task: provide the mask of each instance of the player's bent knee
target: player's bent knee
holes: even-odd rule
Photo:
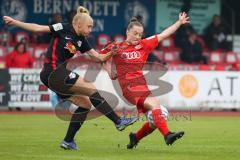
[[[89,94],[87,95],[91,95],[97,91],[97,90],[94,84],[93,84],[89,82],[87,82],[81,78],[80,77],[74,85],[76,87],[78,87],[88,92]]]
[[[160,106],[160,101],[155,97],[147,97],[144,103],[144,105],[145,105],[150,109],[152,109],[158,106]]]

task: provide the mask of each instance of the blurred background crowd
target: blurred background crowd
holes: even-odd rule
[[[239,23],[237,20],[240,16],[239,12],[234,1],[198,1],[200,2],[186,0],[178,1],[179,10],[174,12],[176,17],[179,12],[184,11],[188,13],[193,22],[200,14],[196,16],[194,10],[198,4],[201,8],[201,3],[210,4],[214,6],[217,12],[208,15],[209,22],[204,22],[205,25],[200,32],[195,23],[183,26],[172,36],[162,42],[159,45],[148,58],[148,63],[161,63],[168,64],[169,70],[240,70],[239,57],[240,52]],[[37,34],[28,32],[14,28],[9,28],[1,23],[0,36],[0,68],[41,68],[43,63],[44,55],[48,44],[51,40],[50,34],[45,33]],[[127,24],[122,24],[116,20],[116,14],[124,19],[116,8],[127,1],[115,1],[105,2],[105,8],[97,8],[95,1],[78,1],[87,7],[92,13],[93,17],[97,17],[101,15],[101,19],[97,19],[95,23],[98,28],[101,28],[101,20],[106,21],[104,28],[100,31],[96,28],[88,39],[94,48],[99,50],[110,41],[122,41],[125,39],[124,26]],[[54,6],[54,2],[38,0],[31,1],[35,11],[35,22],[38,23],[36,6],[41,3],[43,4],[43,10],[42,15],[48,13],[43,22],[47,25],[58,23],[71,23],[76,11],[73,7],[64,12],[59,12],[55,11],[47,12],[46,7]],[[126,10],[132,10],[131,16],[134,16],[146,23],[146,15],[149,17],[153,16],[160,21],[158,23],[167,21],[167,16],[163,19],[164,16],[158,14],[158,7],[155,8],[156,15],[151,15],[152,13],[143,10],[145,1],[132,1],[134,6],[126,7],[124,14],[126,18]],[[25,1],[7,1],[8,5],[2,6],[2,14],[6,13],[14,18],[18,18],[17,11],[13,14],[14,5],[20,4],[24,5]],[[149,28],[149,23],[145,30],[144,38],[161,31],[163,29],[155,29],[156,33]],[[119,26],[115,32],[114,27],[109,26],[111,19],[113,24]],[[31,4],[25,4],[25,10],[31,10]],[[119,5],[112,5],[112,16],[110,16],[110,5],[114,3]],[[164,2],[170,7],[175,1]],[[150,0],[149,3],[162,3],[154,0]],[[60,1],[64,7],[65,1]],[[106,12],[106,6],[109,8]],[[46,2],[49,6],[44,5]],[[5,0],[1,0],[2,4]],[[24,19],[29,22],[31,20]],[[72,1],[72,4],[77,1]]]

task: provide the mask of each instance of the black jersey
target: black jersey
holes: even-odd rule
[[[67,60],[71,58],[77,53],[83,53],[88,51],[92,49],[90,45],[85,37],[80,35],[80,36],[77,35],[72,25],[70,24],[66,24],[58,23],[49,26],[52,36],[52,38],[47,51],[44,65],[46,66],[44,67],[50,68],[54,70],[61,64]]]

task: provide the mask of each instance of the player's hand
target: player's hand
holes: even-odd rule
[[[113,45],[111,49],[112,54],[115,55],[116,55],[119,49],[120,48],[116,45]]]
[[[16,20],[8,16],[3,16],[4,23],[8,25],[14,25],[14,24]]]
[[[116,45],[113,45],[111,49],[111,50],[115,52],[119,50],[117,49],[120,48]]]
[[[190,23],[188,15],[184,12],[181,12],[179,15],[179,21],[182,25]]]

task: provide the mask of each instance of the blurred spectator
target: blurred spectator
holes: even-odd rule
[[[191,32],[195,31],[192,25],[190,24],[184,24],[186,25],[183,25],[175,32],[174,37],[174,43],[177,47],[182,48],[183,44],[184,46],[185,41],[188,41],[189,36],[190,32]],[[191,1],[187,0],[182,0],[181,12],[184,12],[188,14],[192,6]]]
[[[186,41],[188,41],[190,33],[195,32],[194,27],[193,29],[192,25],[188,24],[184,25],[182,25],[176,32],[174,38],[174,42],[177,47],[182,48]]]
[[[211,23],[205,28],[204,35],[205,40],[206,44],[209,49],[214,50],[220,49],[229,50],[231,49],[231,45],[226,39],[227,30],[224,24],[222,23],[221,18],[219,15],[214,15]]]
[[[21,41],[22,42],[17,43],[17,44],[12,52],[7,55],[6,60],[6,67],[11,68],[32,68],[33,66],[34,59],[33,61],[33,59],[27,51],[26,43],[25,43]]]
[[[62,15],[60,13],[56,13],[52,15],[52,18],[49,24],[54,24],[63,22],[62,21]]]
[[[182,2],[181,11],[182,12],[186,12],[188,14],[191,8],[192,8],[192,4],[190,0],[182,0],[183,4]]]
[[[150,63],[158,62],[159,63],[163,63],[160,59],[159,60],[157,56],[156,56],[152,53],[150,54],[149,55],[147,59],[147,62]]]
[[[180,55],[180,59],[184,62],[188,63],[192,63],[196,62],[198,63],[203,62],[201,63],[207,64],[207,56],[206,58],[203,54],[203,49],[201,43],[197,40],[197,36],[196,32],[192,31],[190,33],[189,31],[189,36],[187,40],[185,41],[183,41],[183,43],[181,47],[182,51]]]
[[[70,24],[72,24],[73,17],[75,16],[77,12],[75,11],[77,10],[73,10],[69,12],[68,12],[66,16],[67,18],[67,22]]]
[[[45,53],[41,53],[39,57],[40,58],[35,58],[34,64],[34,68],[43,68],[44,67]]]

